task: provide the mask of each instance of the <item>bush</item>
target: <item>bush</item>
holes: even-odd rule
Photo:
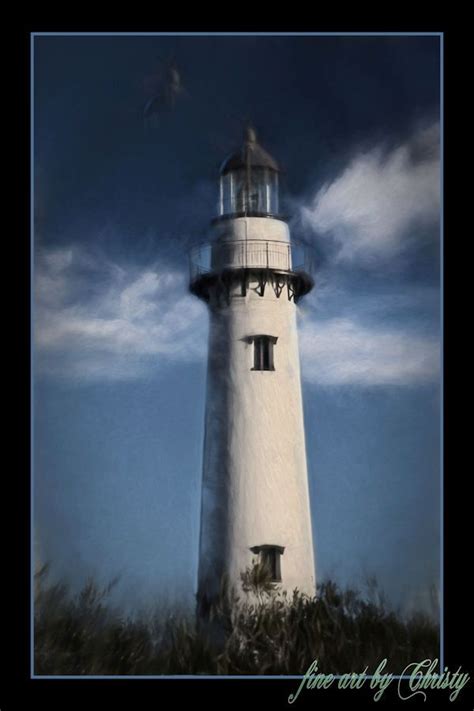
[[[183,674],[268,675],[303,674],[316,658],[320,672],[337,674],[363,670],[367,665],[372,672],[383,658],[388,658],[388,664],[384,672],[400,673],[411,661],[439,657],[439,633],[437,625],[426,616],[418,613],[407,620],[388,609],[380,596],[375,600],[351,589],[341,590],[333,581],[321,583],[316,597],[311,598],[295,590],[291,597],[277,591],[266,580],[264,572],[248,569],[242,575],[244,598],[224,590],[212,606],[207,620],[197,620],[189,614],[168,614],[158,611],[148,620],[145,616],[125,617],[107,602],[112,584],[101,589],[90,580],[76,596],[63,584],[47,584],[47,568],[36,576],[35,597],[35,675],[166,675]]]

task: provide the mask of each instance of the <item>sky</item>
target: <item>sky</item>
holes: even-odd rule
[[[117,600],[131,608],[161,599],[191,603],[196,586],[208,320],[205,305],[188,292],[188,254],[190,247],[210,239],[210,220],[216,215],[219,165],[241,142],[244,126],[252,121],[260,142],[283,167],[280,195],[293,237],[311,246],[315,256],[315,289],[297,305],[309,481],[318,578],[363,588],[367,576],[375,576],[390,603],[406,611],[422,608],[431,612],[440,586],[440,39],[436,36],[245,36],[34,36],[33,166],[34,248],[33,360],[34,512],[35,549],[39,561],[50,561],[53,573],[77,587],[90,575],[105,583],[118,575]],[[177,67],[181,83],[174,101],[166,101],[169,66]],[[157,96],[157,112],[145,117],[144,108]]]

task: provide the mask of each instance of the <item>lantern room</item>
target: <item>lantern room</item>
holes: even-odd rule
[[[226,159],[221,167],[220,174],[220,188],[219,217],[255,216],[260,217],[278,217],[278,180],[279,168],[276,162],[257,142],[254,128],[248,127],[245,134],[244,142],[241,148]]]

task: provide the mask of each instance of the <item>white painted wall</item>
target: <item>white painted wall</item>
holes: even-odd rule
[[[240,574],[254,559],[250,547],[266,544],[282,546],[286,549],[281,557],[282,590],[292,591],[295,587],[311,595],[315,593],[315,571],[309,500],[295,304],[289,301],[285,289],[278,300],[269,283],[262,298],[249,287],[246,296],[232,295],[230,305],[210,303],[210,326],[199,567],[198,593],[215,594],[223,572],[240,591]],[[280,266],[281,254],[286,253],[289,237],[288,227],[284,222],[266,218],[239,218],[218,223],[218,240],[277,240],[273,259],[275,268]],[[274,371],[253,371],[253,344],[247,341],[248,336],[261,334],[276,336],[278,340],[274,347]]]

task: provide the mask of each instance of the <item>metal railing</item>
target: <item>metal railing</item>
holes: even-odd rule
[[[203,274],[216,273],[226,269],[240,269],[244,268],[269,269],[287,272],[305,272],[309,274],[314,273],[314,251],[305,244],[293,240],[289,243],[273,240],[224,240],[202,244],[192,248],[189,254],[191,282]]]

